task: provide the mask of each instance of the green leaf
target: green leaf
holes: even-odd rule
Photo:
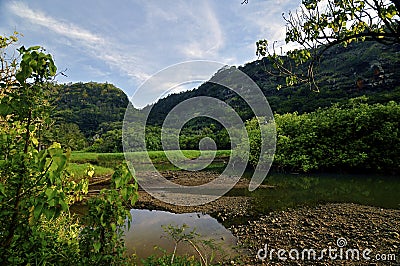
[[[63,150],[62,150],[60,145],[60,148],[56,147],[51,147],[55,144],[53,144],[48,150],[51,157],[53,157],[57,155],[61,155],[63,154]]]
[[[49,63],[50,61],[49,68],[49,73],[52,77],[53,76],[56,74],[57,68],[54,63],[53,59],[52,59],[50,55]]]
[[[42,213],[43,208],[43,204],[35,206],[33,213],[34,214],[34,218],[37,219],[39,218]]]
[[[38,166],[39,166],[38,168],[40,172],[44,171],[45,170],[45,166],[47,161],[47,150],[43,150],[39,152],[37,156],[38,162]]]
[[[45,215],[47,219],[52,219],[54,217],[55,213],[56,212],[52,209],[43,208],[43,212]]]
[[[27,53],[24,53],[23,57],[22,55],[22,60],[28,62],[30,61],[32,57],[31,58],[31,54]]]
[[[69,208],[67,204],[64,200],[59,200],[59,204],[60,204],[63,211],[68,211]]]
[[[67,157],[63,154],[57,154],[55,157],[56,160],[53,161],[57,164],[57,170],[55,170],[59,173],[64,169],[65,169],[67,161]]]
[[[138,193],[135,192],[135,194],[134,192],[131,198],[130,204],[133,206],[136,202],[138,198]]]
[[[7,196],[5,191],[5,187],[3,183],[0,183],[0,192],[3,196]]]
[[[93,243],[93,246],[96,253],[99,252],[101,245],[101,243],[100,242],[97,242]]]
[[[7,104],[0,104],[0,116],[3,116],[4,117],[10,114],[11,114],[12,110],[12,108]]]
[[[125,200],[129,199],[128,198],[127,188],[125,187],[120,190],[122,198]]]
[[[111,227],[112,231],[114,231],[115,232],[117,227],[115,223],[111,223]]]
[[[34,145],[37,146],[39,143],[38,139],[34,137],[31,139],[31,140]]]
[[[120,186],[121,181],[121,177],[119,176],[118,176],[114,178],[115,186],[115,187],[117,190]]]
[[[92,165],[88,165],[88,167],[86,171],[86,173],[90,178],[93,177],[94,173],[95,173],[94,168]]]
[[[31,51],[38,50],[42,47],[40,46],[32,46],[28,48],[27,51]]]
[[[54,198],[54,197],[56,193],[56,191],[50,188],[47,188],[45,192],[46,196],[47,196],[48,200],[49,201]]]
[[[56,142],[54,142],[49,148],[49,149],[53,149],[53,148],[57,149],[61,149],[61,144]]]

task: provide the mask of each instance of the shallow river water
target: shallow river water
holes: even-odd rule
[[[346,203],[354,203],[392,209],[400,209],[400,182],[399,177],[393,176],[386,177],[382,176],[340,175],[322,175],[272,174],[263,182],[265,186],[250,193],[247,188],[232,189],[226,196],[235,196],[252,197],[252,214],[267,214],[272,211],[294,208],[305,205],[310,206],[325,203],[341,202]],[[200,234],[204,239],[214,239],[222,248],[226,254],[235,254],[232,248],[235,244],[236,240],[232,233],[211,216],[198,213],[175,214],[170,212],[142,210],[131,209],[133,220],[131,229],[126,232],[126,244],[130,253],[136,253],[139,258],[145,258],[155,253],[162,254],[158,251],[154,252],[154,245],[166,250],[169,254],[173,251],[174,243],[163,230],[162,225],[178,225],[187,224],[191,229],[196,228],[196,232]],[[177,254],[195,254],[193,248],[188,245],[178,245]],[[226,221],[226,225],[244,222],[240,219],[236,221]]]
[[[164,249],[169,254],[173,253],[174,246],[174,242],[164,230],[162,226],[166,226],[170,225],[177,226],[181,226],[185,223],[188,227],[184,232],[189,234],[194,228],[199,236],[196,238],[203,254],[211,255],[212,250],[201,244],[201,240],[207,239],[208,240],[213,239],[221,251],[215,252],[218,259],[219,258],[233,254],[232,247],[236,246],[236,239],[229,230],[228,230],[215,219],[208,215],[197,213],[176,214],[164,211],[148,210],[143,210],[131,209],[132,220],[131,228],[125,234],[125,242],[127,246],[129,254],[135,253],[138,258],[145,258],[153,254],[163,254],[160,250],[156,251],[155,246]],[[177,248],[177,254],[187,254],[196,255],[195,249],[186,243],[180,243]]]

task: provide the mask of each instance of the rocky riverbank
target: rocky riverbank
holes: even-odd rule
[[[245,225],[233,225],[230,229],[238,239],[238,244],[246,248],[247,254],[242,257],[246,265],[400,265],[400,210],[391,210],[353,204],[326,204],[313,207],[305,207],[272,213],[247,222]],[[314,260],[310,249],[316,250],[316,258],[323,256],[322,260]],[[357,254],[352,255],[355,250],[359,251],[359,260],[355,260]],[[264,260],[258,259],[257,252],[262,249],[259,254]],[[281,260],[278,256],[278,249],[282,249],[281,254]],[[343,260],[338,259],[342,248]],[[329,257],[329,246],[332,250]],[[325,253],[321,253],[324,249],[328,249]],[[304,259],[301,258],[304,250]],[[264,253],[267,246],[267,254]],[[307,258],[310,252],[310,259]],[[335,253],[332,249],[337,249]],[[346,251],[348,256],[346,261]]]
[[[175,213],[192,212],[201,212],[209,214],[225,224],[231,224],[229,229],[237,239],[240,252],[239,257],[233,265],[400,265],[400,210],[394,210],[344,203],[319,205],[314,207],[302,207],[298,209],[289,209],[285,211],[273,212],[267,215],[257,216],[251,211],[251,199],[244,197],[223,197],[206,205],[186,207],[170,205],[159,201],[142,192],[140,199],[135,207],[140,208],[167,210]],[[256,255],[260,249],[265,249],[267,243],[267,256],[263,261]],[[312,252],[309,260],[307,250],[303,260],[301,252],[306,249],[313,249],[316,253],[314,261]],[[355,249],[359,250],[359,259],[350,253],[346,261],[346,252]],[[280,257],[287,257],[286,261],[278,258],[278,248],[287,251]],[[343,260],[330,258],[340,255],[340,248],[337,244],[342,245]],[[297,258],[292,260],[288,252],[293,249],[298,250],[291,253],[292,257]],[[335,254],[333,250],[330,257],[328,248],[337,249]],[[316,259],[323,254],[322,260]],[[324,254],[320,253],[325,249],[328,249]],[[264,251],[260,253],[261,257],[265,255]],[[369,260],[363,257],[364,250],[366,256]]]

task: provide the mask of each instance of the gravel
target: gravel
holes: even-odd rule
[[[306,207],[271,213],[250,221],[245,225],[234,225],[229,228],[237,238],[239,245],[243,247],[246,254],[241,258],[245,265],[400,265],[400,210],[391,210],[353,204],[344,204],[327,204],[314,207]],[[338,258],[332,260],[328,253],[324,253],[322,260],[314,260],[312,256],[308,260],[308,252],[304,253],[306,258],[301,260],[301,252],[305,249],[315,249],[316,257],[320,257],[322,249],[336,249],[339,256],[340,246],[344,253],[342,261]],[[359,260],[353,260],[350,252],[346,260],[346,251],[350,249],[357,249],[360,253]],[[263,261],[257,257],[257,252],[261,249],[265,249],[267,243],[268,256]],[[398,261],[379,261],[374,258],[378,253],[381,258],[394,255]],[[372,253],[366,254],[371,260],[365,260],[361,254],[366,249],[370,249]],[[282,249],[286,251],[281,257],[287,260],[278,259],[277,249]],[[292,249],[296,249],[299,253],[299,260],[296,251],[291,252],[291,258],[288,253]],[[272,248],[276,250],[272,252],[272,260],[270,256]],[[259,254],[263,257],[263,252]],[[332,252],[332,257],[336,254]]]

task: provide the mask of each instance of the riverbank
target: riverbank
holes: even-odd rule
[[[139,190],[139,197],[134,207],[138,209],[161,210],[177,213],[185,213],[198,212],[210,215],[215,218],[231,231],[238,241],[238,257],[233,264],[238,265],[397,265],[392,261],[377,261],[375,256],[379,254],[385,256],[387,260],[392,259],[392,253],[396,258],[398,264],[400,260],[400,210],[366,206],[357,204],[343,203],[333,203],[313,205],[303,205],[303,207],[287,208],[283,211],[274,211],[261,213],[254,209],[254,197],[243,195],[224,196],[210,203],[199,206],[179,206],[168,204],[152,197],[143,190]],[[348,249],[357,249],[360,253],[359,260],[351,260],[351,255],[348,260],[331,260],[328,253],[324,254],[325,260],[318,261],[311,259],[301,260],[301,252],[305,249],[315,249],[316,257],[320,257],[322,249],[338,248],[337,243],[338,239],[348,242],[343,248],[344,252]],[[218,177],[219,173],[211,171],[202,171],[195,174],[187,171],[164,171],[163,175],[171,181],[183,185],[197,185],[206,183]],[[275,250],[263,261],[257,258],[257,252],[264,247],[267,243],[268,251]],[[106,179],[95,180],[91,187],[95,191],[108,183]],[[236,184],[235,189],[247,190],[249,179],[242,179]],[[292,260],[287,252],[292,249],[296,249],[299,253],[299,260]],[[271,189],[267,194],[282,192],[278,187],[263,185],[263,189]],[[278,258],[277,249],[282,249],[288,251],[281,256],[288,258],[284,261]],[[367,249],[372,250],[368,255],[372,260],[364,260],[361,253]],[[291,256],[297,257],[296,251],[292,251]],[[298,186],[298,190],[305,189]],[[230,259],[227,264],[232,265]]]
[[[238,245],[241,249],[238,261],[248,265],[336,265],[340,264],[351,265],[382,265],[383,261],[377,261],[375,256],[380,254],[389,260],[393,254],[399,264],[400,260],[400,210],[394,210],[346,203],[324,204],[313,207],[304,207],[274,212],[259,217],[251,211],[251,199],[243,197],[223,197],[206,205],[193,207],[170,206],[147,195],[143,194],[135,206],[137,208],[169,210],[176,213],[193,212],[203,212],[233,225],[228,228],[238,240]],[[331,260],[327,252],[324,256],[325,260],[321,262],[316,260],[301,260],[301,253],[302,249],[315,249],[317,258],[321,255],[322,249],[338,248],[337,243],[342,237],[347,243],[343,248],[344,252],[348,249],[356,249],[360,251],[359,260]],[[285,261],[278,259],[277,249],[283,249],[289,252],[292,248],[300,251],[299,260],[293,261],[288,257],[288,252],[283,256],[289,258]],[[258,250],[264,248],[268,243],[268,251],[275,249],[271,254],[272,260],[269,256],[263,261],[256,257]],[[371,260],[365,260],[362,256],[362,252],[368,248],[372,252],[368,254]],[[233,221],[239,222],[245,220],[246,224],[232,224]],[[395,265],[395,263],[387,261],[384,265]]]
[[[143,190],[139,190],[139,195],[138,200],[135,205],[135,208],[141,209],[158,210],[163,210],[175,213],[179,213],[198,212],[208,214],[222,222],[236,219],[238,218],[251,217],[250,208],[251,210],[251,197],[235,196],[230,197],[224,196],[214,201],[204,205],[196,206],[179,206],[166,203],[153,197]],[[189,186],[199,185],[207,183],[220,175],[218,173],[211,171],[196,172],[196,175],[188,171],[166,171],[162,173],[164,177],[175,183],[182,185]],[[235,186],[235,188],[248,188],[248,180],[242,178]]]
[[[395,261],[382,261],[395,258],[400,262],[400,210],[394,210],[353,204],[341,203],[339,204],[328,204],[270,213],[248,222],[244,225],[234,225],[229,228],[238,240],[238,244],[246,249],[247,255],[242,257],[246,265],[396,265]],[[316,257],[320,257],[323,249],[330,249],[338,249],[336,253],[331,253],[338,255],[342,246],[344,259],[347,249],[357,249],[360,253],[359,260],[352,259],[350,252],[347,260],[337,258],[333,261],[326,252],[322,261],[313,260],[311,255],[311,260],[307,260],[308,252],[305,253],[305,260],[301,259],[301,252],[305,249],[315,249]],[[265,249],[267,243],[267,256],[263,262],[257,256],[257,252],[261,249]],[[299,252],[297,261],[291,259],[288,252],[294,248]],[[287,252],[281,255],[288,260],[278,259],[277,249],[282,249]],[[370,259],[366,260],[362,255],[364,250]],[[292,251],[292,257],[297,257],[296,251]],[[261,258],[265,253],[261,251]],[[370,253],[365,250],[370,249]]]
[[[387,209],[347,203],[337,203],[321,204],[311,207],[290,208],[283,211],[276,211],[266,214],[256,213],[252,207],[252,198],[244,196],[224,196],[208,204],[199,206],[177,206],[165,203],[152,197],[144,191],[139,191],[139,199],[134,208],[164,210],[176,213],[195,212],[200,212],[208,214],[216,218],[226,226],[238,240],[238,245],[241,249],[237,263],[241,262],[245,265],[359,265],[396,265],[393,261],[378,261],[376,255],[381,255],[380,259],[392,260],[394,255],[400,263],[400,210]],[[356,249],[360,252],[359,260],[352,259],[351,253],[348,260],[330,259],[329,254],[325,252],[323,261],[313,260],[313,253],[308,261],[308,252],[305,256],[306,260],[302,260],[301,253],[304,249],[314,249],[316,253],[316,258],[320,257],[323,249],[338,248],[337,244],[338,239],[347,245],[342,247],[344,252],[349,249]],[[165,173],[173,181],[180,184],[196,184],[205,183],[213,179],[217,173],[210,172],[196,173],[195,177],[184,172]],[[268,251],[275,250],[263,261],[257,258],[257,252],[264,247],[267,243]],[[288,254],[291,249],[299,250],[299,260],[292,260]],[[283,256],[288,260],[278,259],[277,249],[283,249],[287,251]],[[247,188],[248,181],[244,179],[237,184],[235,188]],[[366,255],[371,260],[364,260],[362,252],[367,249],[372,251]],[[297,257],[296,251],[292,251],[292,257]]]

